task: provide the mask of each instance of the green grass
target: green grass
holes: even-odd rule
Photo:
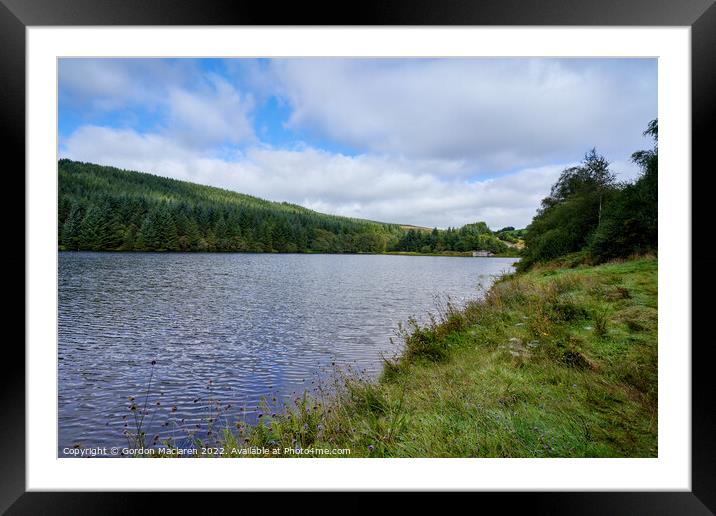
[[[496,283],[483,301],[476,301],[459,310],[447,303],[427,326],[412,322],[400,330],[405,350],[397,361],[388,362],[378,383],[339,376],[329,395],[320,399],[298,398],[291,409],[267,419],[259,426],[224,429],[220,442],[231,457],[231,448],[251,446],[267,447],[350,448],[352,457],[657,457],[657,260],[648,258],[596,266],[561,269],[547,267],[504,278]]]

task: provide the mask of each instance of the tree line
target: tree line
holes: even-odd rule
[[[445,230],[439,230],[435,227],[432,231],[409,229],[405,234],[395,245],[395,251],[401,251],[427,253],[440,253],[446,251],[465,252],[475,250],[484,250],[497,254],[506,252],[508,247],[496,234],[491,231],[485,222],[471,223],[458,228],[449,228]]]
[[[617,258],[657,251],[658,237],[658,119],[653,119],[648,125],[643,135],[653,138],[653,148],[646,150],[640,150],[633,153],[631,159],[641,168],[641,174],[635,181],[619,183],[606,158],[600,155],[593,149],[586,154],[580,165],[565,169],[551,189],[549,196],[543,199],[536,215],[524,231],[525,247],[519,267],[525,269],[538,262],[545,262],[574,253],[577,260],[598,263]]]
[[[63,159],[58,162],[59,184],[59,249],[72,250],[172,251],[297,252],[383,252],[403,234],[400,226],[320,214],[293,204],[272,202],[226,190],[135,172]]]
[[[59,196],[58,201],[58,240],[60,250],[125,251],[283,252],[348,253],[398,251],[434,252],[481,249],[502,253],[507,247],[489,229],[485,223],[470,224],[458,229],[424,231],[404,228],[399,225],[321,214],[293,204],[272,202],[227,190],[111,167],[62,159],[58,163]]]

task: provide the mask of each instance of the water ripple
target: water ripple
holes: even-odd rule
[[[150,397],[152,427],[147,433],[175,437],[192,429],[207,413],[212,400],[230,408],[225,410],[228,425],[239,419],[255,423],[262,399],[276,399],[274,406],[290,405],[297,394],[316,386],[316,377],[324,377],[334,364],[375,376],[380,372],[382,355],[390,356],[397,351],[390,341],[398,322],[435,310],[434,295],[443,293],[458,302],[479,296],[481,286],[488,286],[494,276],[510,270],[514,259],[333,255],[64,253],[59,254],[58,372],[59,376],[59,449],[79,442],[84,446],[114,446],[126,444],[122,432],[132,424],[129,395],[143,400],[150,374],[150,360],[157,360]]]

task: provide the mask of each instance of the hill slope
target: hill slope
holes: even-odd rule
[[[465,252],[479,248],[500,254],[508,251],[507,245],[482,222],[466,225],[458,229],[439,230],[322,214],[294,204],[273,202],[219,188],[191,183],[144,173],[62,159],[58,163],[59,198],[58,203],[58,241],[61,250],[292,252],[350,253],[395,251],[429,253]]]
[[[59,161],[59,243],[66,249],[106,250],[190,251],[319,252],[381,252],[398,240],[404,231],[397,225],[321,214],[293,204],[273,202],[226,190],[147,174],[63,159]]]

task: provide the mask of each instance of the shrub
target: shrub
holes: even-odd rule
[[[593,314],[594,324],[593,330],[596,335],[601,338],[606,336],[607,332],[608,316],[609,315],[608,310],[602,308],[595,310]]]

